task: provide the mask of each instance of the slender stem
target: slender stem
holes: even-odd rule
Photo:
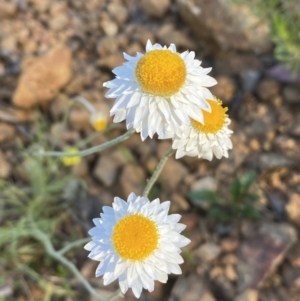
[[[149,193],[154,184],[158,178],[161,172],[169,157],[173,154],[174,151],[171,147],[164,155],[161,159],[156,168],[150,179],[147,184],[144,190],[142,195],[144,196],[148,196]]]
[[[56,252],[61,255],[62,255],[66,253],[73,248],[81,245],[90,241],[92,239],[90,238],[83,238],[85,239],[80,239],[73,242],[69,243],[64,247],[58,251]]]
[[[82,105],[92,114],[96,112],[96,110],[93,105],[84,98],[85,97],[80,96],[80,95],[73,98],[70,98],[66,95],[62,93],[58,93],[58,96],[64,99],[69,102],[70,101],[72,101],[80,103]]]
[[[130,129],[124,134],[114,139],[107,142],[87,149],[74,153],[65,152],[53,151],[45,151],[47,152],[41,151],[35,152],[34,154],[39,156],[43,156],[64,157],[73,157],[78,156],[83,157],[89,155],[93,153],[102,151],[119,143],[124,141],[130,137],[135,131],[134,129]]]
[[[81,282],[87,290],[88,292],[94,296],[96,300],[100,301],[104,301],[104,299],[99,296],[96,291],[91,285],[82,275],[73,263],[66,258],[61,254],[55,250],[48,236],[43,232],[36,227],[35,223],[33,223],[34,227],[34,231],[33,233],[34,237],[40,241],[44,246],[46,250],[49,255],[57,260],[70,269],[74,274]]]
[[[96,112],[96,110],[93,105],[84,98],[84,97],[81,96],[77,96],[71,99],[74,101],[76,101],[83,105],[88,111],[92,114]]]

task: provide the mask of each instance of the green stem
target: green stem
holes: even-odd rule
[[[144,190],[142,195],[144,196],[148,196],[149,193],[154,184],[158,178],[161,172],[169,157],[173,154],[174,151],[171,147],[164,155],[161,159],[156,168],[150,179],[147,184]]]
[[[34,228],[33,236],[43,244],[46,251],[49,255],[57,260],[70,269],[73,273],[80,281],[84,286],[90,294],[94,296],[96,300],[100,301],[104,301],[104,299],[99,296],[96,291],[91,285],[82,275],[73,263],[66,258],[61,254],[55,250],[49,238],[45,233],[38,229],[34,222],[33,224]]]
[[[85,239],[80,239],[73,242],[69,243],[64,247],[58,251],[56,252],[61,255],[62,255],[66,253],[73,248],[81,245],[90,241],[92,239],[88,238],[83,238]]]
[[[89,155],[93,153],[102,151],[128,139],[135,131],[134,129],[130,129],[124,134],[114,139],[107,142],[87,149],[74,153],[65,152],[53,151],[41,151],[34,153],[36,155],[46,157],[44,156],[61,157],[74,157],[78,156],[83,157]]]

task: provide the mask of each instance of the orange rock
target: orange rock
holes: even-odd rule
[[[5,142],[12,140],[15,136],[15,127],[7,123],[0,122],[0,143]]]
[[[91,128],[92,128],[89,120],[90,116],[90,114],[87,110],[83,109],[79,109],[75,108],[77,109],[72,109],[69,115],[69,121],[73,129],[78,130],[76,131],[85,130],[91,130]]]
[[[70,49],[64,46],[57,46],[51,50],[48,54],[43,57],[35,59],[31,63],[26,64],[13,97],[13,103],[17,106],[24,108],[31,108],[39,104],[44,104],[50,101],[56,95],[58,91],[68,83],[72,76],[71,63],[72,58]]]
[[[17,4],[13,2],[9,2],[1,0],[0,3],[0,18],[8,18],[12,17],[16,14],[17,10]]]
[[[12,169],[11,165],[8,161],[4,154],[0,151],[0,179],[3,178],[7,178],[10,174]]]

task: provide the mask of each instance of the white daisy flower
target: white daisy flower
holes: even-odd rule
[[[189,116],[200,122],[204,122],[201,114],[194,114],[201,109],[211,110],[205,99],[213,97],[207,88],[216,84],[216,80],[207,75],[212,69],[200,67],[201,61],[195,59],[195,53],[187,51],[180,53],[176,52],[176,48],[173,43],[168,47],[157,44],[152,45],[148,39],[145,54],[138,53],[134,58],[124,53],[124,57],[127,61],[123,65],[118,67],[113,70],[116,78],[103,84],[109,89],[105,96],[109,98],[116,98],[115,102],[110,112],[114,116],[114,122],[119,122],[126,119],[126,124],[128,129],[132,128],[141,133],[142,140],[146,139],[148,135],[151,139],[155,133],[159,133],[162,137],[167,124],[171,125],[175,129],[178,125],[185,124],[189,124]]]
[[[96,278],[103,275],[104,285],[108,285],[115,280],[118,279],[121,291],[124,293],[131,287],[135,296],[139,299],[143,287],[150,292],[154,290],[154,281],[156,280],[165,283],[170,273],[181,274],[181,270],[179,266],[183,261],[180,248],[189,244],[190,240],[179,234],[185,229],[185,225],[178,223],[181,216],[178,214],[167,215],[170,205],[169,201],[161,203],[158,198],[151,202],[147,197],[140,197],[131,192],[128,198],[127,202],[115,196],[112,207],[104,206],[100,217],[93,220],[96,227],[92,228],[89,233],[94,239],[85,246],[86,250],[90,251],[89,257],[93,259],[101,262],[96,271]]]
[[[213,98],[208,100],[207,100],[211,108],[211,112],[203,111],[199,114],[203,115],[204,120],[203,124],[192,118],[189,126],[184,125],[179,128],[175,133],[169,132],[169,137],[173,138],[172,148],[177,149],[176,154],[176,159],[183,157],[184,155],[193,156],[197,156],[211,161],[214,155],[219,159],[223,156],[228,158],[228,150],[232,148],[232,143],[229,136],[234,132],[227,127],[231,122],[226,113],[228,109],[227,107],[222,107],[222,101]]]

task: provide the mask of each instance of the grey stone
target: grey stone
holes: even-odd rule
[[[154,17],[161,17],[166,13],[169,8],[171,3],[170,0],[141,0],[140,3],[140,5],[143,11],[148,15]]]
[[[257,289],[263,284],[265,279],[272,273],[283,260],[287,252],[297,239],[297,235],[294,228],[287,224],[264,223],[242,243],[238,251],[238,262],[237,267],[239,276],[237,286],[238,291],[241,293],[248,289]]]
[[[192,183],[191,188],[191,192],[194,192],[203,190],[207,190],[216,191],[217,187],[217,182],[215,178],[211,176],[207,176],[202,178],[201,178]]]
[[[231,137],[232,142],[233,146],[233,149],[229,151],[229,159],[222,159],[216,170],[216,178],[218,182],[228,181],[229,177],[232,177],[239,166],[241,166],[247,158],[250,152],[249,143],[248,138],[243,130],[236,130]]]
[[[261,153],[257,155],[257,154],[252,155],[249,159],[249,161],[253,163],[253,167],[262,170],[270,169],[274,168],[287,167],[294,165],[294,161],[288,158],[284,155],[279,153],[269,152],[267,153]]]
[[[300,113],[299,113],[295,115],[293,122],[289,130],[289,132],[293,135],[298,136],[296,137],[300,137]]]
[[[210,88],[212,94],[219,98],[226,104],[230,103],[230,102],[233,98],[235,95],[237,88],[236,83],[233,78],[230,77],[225,75],[220,75],[215,77],[217,81],[217,85],[214,86]]]
[[[145,175],[144,171],[141,167],[133,165],[128,164],[126,165],[125,165],[123,169],[119,180],[119,184],[122,192],[122,197],[127,198],[130,193],[133,192],[139,196],[142,192],[145,185]]]
[[[273,99],[279,95],[280,91],[280,83],[277,81],[273,79],[268,78],[261,81],[260,82],[257,89],[257,92],[260,98],[264,101],[268,101]]]
[[[300,102],[300,89],[294,86],[287,86],[283,89],[282,94],[283,92],[283,97],[286,102],[290,104],[299,104]]]
[[[116,3],[112,2],[107,5],[107,9],[110,15],[116,20],[119,25],[121,25],[125,23],[128,17],[128,9],[125,7],[120,3]]]
[[[219,256],[221,252],[221,248],[217,245],[209,242],[202,245],[195,251],[195,255],[205,262],[210,262],[214,260]]]
[[[183,19],[194,32],[198,38],[211,44],[212,48],[217,43],[222,50],[233,49],[248,51],[253,51],[257,53],[267,52],[272,47],[267,24],[261,19],[254,15],[249,6],[244,4],[237,4],[232,1],[226,0],[204,1],[206,0],[193,0],[189,1],[183,0],[177,0],[178,9],[179,13]]]
[[[258,70],[248,69],[241,72],[242,85],[244,90],[247,91],[252,91],[256,86],[260,76],[260,74]]]
[[[108,153],[103,154],[98,160],[95,167],[94,166],[93,174],[96,178],[107,186],[109,186],[113,185],[116,180],[118,173],[119,171],[120,173],[120,169],[126,162],[126,160],[122,154],[119,150],[115,150],[114,152]]]
[[[119,53],[115,53],[117,54],[112,54],[105,57],[106,58],[101,58],[97,63],[100,68],[111,70],[123,64],[125,60],[124,59],[123,55]]]
[[[279,135],[273,140],[274,149],[288,158],[296,162],[300,160],[300,155],[299,157],[300,151],[300,143],[295,139],[294,139],[287,135]]]
[[[169,297],[168,301],[216,301],[216,300],[211,293],[208,288],[204,279],[199,276],[195,274],[191,274],[188,276],[179,278],[176,282],[171,292],[171,296]]]
[[[266,195],[268,196],[269,204],[272,210],[273,210],[277,217],[278,217],[282,219],[285,217],[285,200],[282,196],[275,192],[270,192]]]
[[[300,268],[293,268],[287,264],[285,265],[284,265],[282,274],[284,283],[287,287],[291,288],[292,287],[296,287],[300,288]]]
[[[234,301],[258,301],[258,291],[256,290],[250,289],[243,292],[243,293],[235,297]]]
[[[214,294],[218,299],[219,300],[227,300],[229,301],[233,299],[235,295],[235,289],[232,283],[224,276],[218,276],[211,282],[212,291]]]
[[[167,45],[174,43],[177,47],[181,47],[185,49],[195,49],[196,45],[194,41],[187,36],[183,31],[177,30],[173,24],[172,23],[169,23],[165,24],[160,28],[156,34],[161,43]]]
[[[176,190],[181,182],[188,173],[188,171],[186,167],[179,161],[172,158],[170,158],[165,165],[161,173],[159,181],[161,181],[162,184],[165,190],[169,192],[172,192]]]
[[[288,260],[294,268],[295,267],[300,268],[300,243],[298,240],[298,242],[294,244],[290,251],[288,252],[287,257]]]
[[[119,30],[117,23],[113,21],[109,18],[103,18],[100,22],[101,27],[105,34],[107,36],[111,37],[116,36]]]

